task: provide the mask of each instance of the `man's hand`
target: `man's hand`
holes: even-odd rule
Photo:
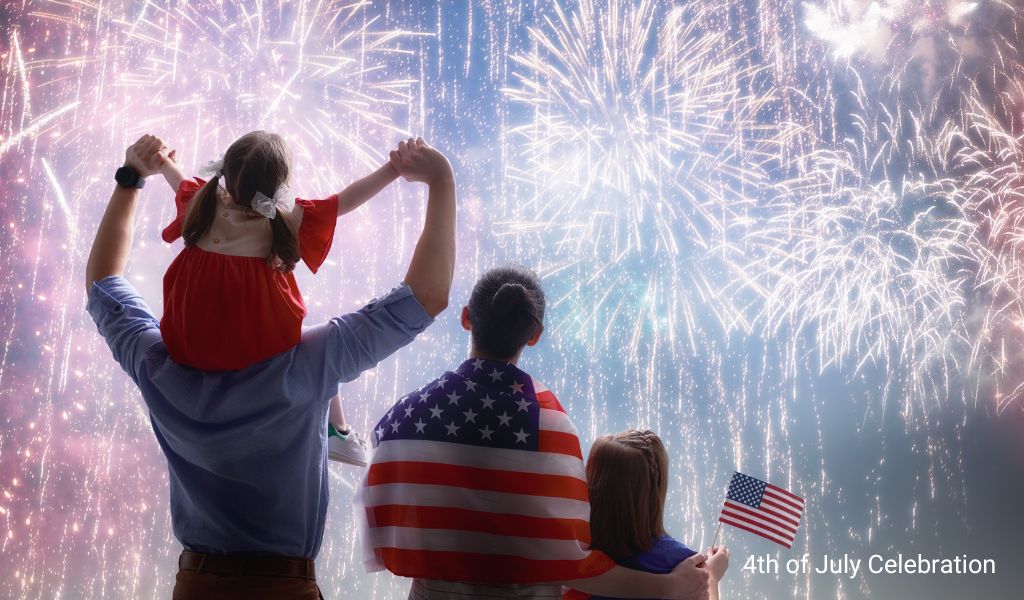
[[[147,177],[159,172],[162,164],[167,158],[163,153],[166,147],[162,139],[147,133],[126,150],[125,166],[133,168],[140,177]]]
[[[401,142],[396,150],[390,152],[390,162],[393,168],[409,182],[423,182],[429,185],[447,180],[454,180],[452,169],[447,159],[442,153],[431,147],[421,138],[411,139]]]
[[[711,547],[708,551],[708,558],[706,562],[710,577],[717,581],[721,581],[727,571],[729,564],[729,550],[724,546]]]
[[[673,600],[707,600],[709,596],[709,570],[706,564],[707,557],[701,554],[696,554],[678,564],[669,575],[672,579],[670,594],[669,598]]]

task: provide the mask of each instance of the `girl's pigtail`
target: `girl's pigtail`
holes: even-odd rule
[[[182,236],[186,246],[195,246],[212,225],[216,214],[216,208],[220,177],[218,173],[206,183],[195,195],[188,209],[183,223]]]
[[[289,272],[293,270],[300,258],[299,244],[295,235],[285,221],[279,216],[270,220],[272,234],[271,253],[267,260],[270,265],[283,272]]]

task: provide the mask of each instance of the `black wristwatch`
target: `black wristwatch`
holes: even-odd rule
[[[145,179],[138,174],[131,166],[123,166],[118,168],[115,172],[114,178],[119,186],[127,188],[135,188],[140,189],[145,186]]]

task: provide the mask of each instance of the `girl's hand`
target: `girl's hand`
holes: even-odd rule
[[[708,558],[706,563],[710,573],[710,577],[719,582],[724,577],[729,565],[729,550],[724,546],[717,546],[708,550],[707,554]]]
[[[396,150],[390,152],[390,161],[393,168],[408,181],[414,182],[419,181],[430,185],[447,180],[454,181],[454,177],[449,162],[443,154],[431,147],[421,138],[411,139],[401,142]]]
[[[142,177],[147,177],[160,171],[160,166],[166,159],[162,153],[166,148],[163,140],[147,133],[126,150],[125,166],[130,166]]]

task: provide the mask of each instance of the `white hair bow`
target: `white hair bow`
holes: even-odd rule
[[[273,219],[276,217],[278,206],[287,207],[294,201],[288,184],[281,184],[276,191],[272,198],[258,191],[254,195],[251,206],[252,210],[269,219]]]
[[[208,177],[218,177],[223,176],[224,159],[222,154],[220,157],[207,163],[199,169],[199,174]]]

